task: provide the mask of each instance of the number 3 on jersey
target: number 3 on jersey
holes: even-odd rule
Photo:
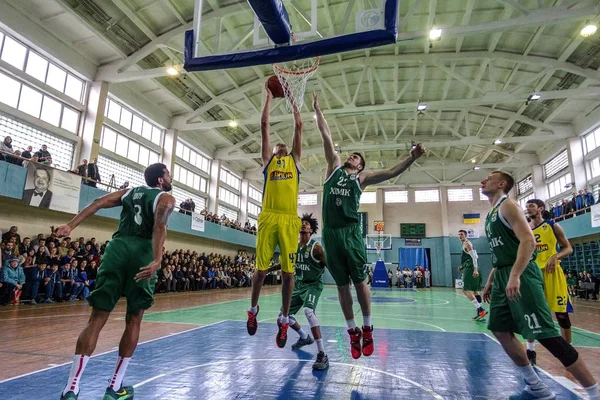
[[[141,225],[143,221],[141,213],[142,213],[142,210],[140,205],[136,205],[134,206],[135,212],[134,220],[136,224]]]

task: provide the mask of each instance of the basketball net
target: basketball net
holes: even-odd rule
[[[320,61],[320,57],[310,58],[311,59],[298,60],[277,64],[273,63],[273,69],[283,88],[286,100],[286,104],[288,111],[292,112],[300,110],[304,103],[304,97],[307,81],[318,68]]]
[[[375,245],[376,250],[378,257],[379,258],[380,258],[382,246],[382,242],[376,242]]]

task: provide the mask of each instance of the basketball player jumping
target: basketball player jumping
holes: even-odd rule
[[[463,293],[474,305],[476,309],[476,315],[472,320],[479,320],[485,317],[486,313],[481,303],[482,301],[480,294],[482,287],[482,278],[478,269],[478,256],[470,241],[467,240],[467,232],[464,230],[459,230],[458,237],[462,243],[461,264],[458,271],[461,271],[463,276]]]
[[[589,399],[600,400],[600,392],[596,382],[576,350],[556,330],[544,294],[542,274],[535,261],[535,237],[519,206],[506,196],[514,185],[513,176],[501,171],[494,171],[482,181],[482,193],[487,196],[492,207],[486,218],[485,227],[487,237],[490,247],[493,267],[483,293],[483,299],[490,302],[490,314],[488,326],[507,354],[521,371],[525,381],[525,388],[520,394],[509,396],[511,400],[540,399],[555,399],[556,395],[541,381],[529,361],[524,348],[514,333],[520,334],[527,339],[536,339],[555,357],[560,361],[585,389]]]
[[[529,225],[533,231],[536,243],[537,256],[536,262],[541,270],[544,281],[544,291],[545,297],[551,311],[554,311],[561,330],[561,335],[567,342],[571,344],[571,324],[568,312],[574,311],[570,302],[566,278],[560,264],[560,259],[571,254],[573,250],[562,229],[558,224],[543,218],[545,207],[544,202],[538,199],[531,199],[527,201],[526,210],[530,220]],[[537,364],[534,340],[527,340],[527,357],[533,365]]]
[[[175,198],[167,192],[172,190],[170,173],[164,164],[156,163],[146,168],[144,175],[147,185],[118,191],[94,200],[67,224],[56,228],[55,233],[60,237],[69,236],[73,230],[89,217],[101,209],[122,206],[118,230],[108,245],[102,258],[97,277],[95,289],[87,299],[93,310],[88,323],[78,338],[74,357],[68,382],[61,396],[61,400],[73,400],[78,398],[80,379],[88,361],[96,346],[101,331],[122,294],[127,298],[126,327],[119,344],[119,354],[115,372],[105,393],[104,400],[124,400],[133,398],[134,390],[132,386],[122,386],[123,377],[139,340],[140,327],[144,311],[153,305],[153,296],[157,271],[161,264],[163,247],[166,236],[168,219],[175,206]]]
[[[313,365],[314,370],[323,370],[329,367],[328,358],[324,351],[324,345],[320,327],[320,323],[315,313],[316,307],[323,289],[323,276],[326,266],[325,254],[322,246],[310,237],[318,232],[318,221],[310,214],[304,214],[301,219],[302,225],[300,232],[297,250],[295,254],[295,274],[294,289],[292,295],[289,319],[290,319],[290,326],[301,336],[291,349],[297,350],[316,341],[318,350],[317,359]],[[304,331],[294,317],[301,307],[309,323],[314,339]],[[272,271],[282,269],[279,263],[268,270]]]
[[[265,276],[268,272],[270,261],[278,245],[280,250],[280,261],[282,272],[282,315],[278,320],[278,332],[276,338],[276,345],[281,348],[285,347],[289,325],[289,313],[291,297],[294,284],[294,267],[292,259],[297,249],[297,239],[301,224],[297,214],[297,207],[299,187],[299,170],[297,166],[301,158],[302,131],[303,125],[300,112],[293,106],[294,132],[292,140],[292,149],[289,153],[286,144],[280,142],[271,151],[269,126],[270,106],[273,95],[265,83],[266,99],[261,118],[262,156],[264,180],[264,189],[261,212],[258,219],[256,272],[252,277],[251,305],[248,311],[247,330],[249,335],[254,335],[258,327],[256,318],[259,311],[258,301]]]
[[[362,192],[367,186],[385,181],[400,175],[418,158],[425,152],[421,143],[412,148],[410,156],[389,169],[370,172],[364,171],[365,161],[360,153],[352,153],[343,164],[335,150],[328,125],[319,106],[317,95],[313,92],[313,106],[316,114],[318,127],[322,137],[327,168],[326,179],[323,190],[323,243],[325,248],[328,268],[337,285],[340,304],[347,323],[351,344],[352,357],[356,359],[363,355],[370,356],[374,350],[371,319],[370,292],[366,280],[367,276],[365,272],[366,252],[358,217],[359,202]],[[363,315],[363,325],[362,330],[356,326],[354,319],[353,304],[350,288],[350,281],[354,284]]]

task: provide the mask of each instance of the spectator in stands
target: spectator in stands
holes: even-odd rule
[[[21,155],[21,157],[28,159],[31,159],[32,157],[32,146],[27,146],[26,150],[23,151]]]
[[[588,271],[585,275],[584,282],[587,283],[591,283],[595,284],[596,282],[596,278],[589,272]],[[592,300],[597,300],[597,294],[595,288],[594,289],[592,292]]]
[[[2,248],[1,255],[0,259],[1,259],[4,267],[8,266],[9,262],[12,258],[17,256],[16,247],[12,241],[10,241],[4,244],[4,248]]]
[[[47,149],[47,145],[43,144],[45,145],[42,145],[40,150],[39,151],[35,153],[37,157],[39,163],[43,163],[47,161],[48,157],[49,158],[51,159],[51,155],[48,151]]]
[[[31,297],[30,304],[35,305],[39,300],[39,295],[38,297],[40,286],[44,292],[47,283],[46,278],[46,267],[47,265],[45,260],[41,260],[36,266],[35,270],[31,278]]]
[[[21,151],[19,150],[15,150],[14,155],[17,157],[11,157],[6,161],[8,162],[18,166],[23,166],[23,160],[19,157],[21,157]]]
[[[19,254],[26,254],[30,251],[28,250],[35,250],[33,247],[32,243],[31,245],[31,240],[29,237],[25,237],[23,240],[23,241],[19,246]],[[18,242],[19,242],[18,238],[17,241]]]
[[[2,242],[4,243],[8,242],[10,238],[15,237],[16,239],[16,244],[19,245],[21,244],[21,239],[19,234],[18,233],[18,227],[16,226],[10,226],[12,227],[8,231],[3,234],[2,235]]]
[[[575,297],[577,296],[577,288],[578,284],[576,275],[575,277],[572,272],[568,272],[567,277],[567,281],[568,291],[570,296]]]
[[[31,157],[30,161],[24,161],[23,163],[23,167],[26,168],[27,168],[30,162],[36,163],[38,162],[38,158],[37,154],[35,154]]]
[[[88,163],[87,159],[83,159],[81,164],[78,166],[77,167],[77,174],[87,179]],[[83,180],[84,184],[87,184],[87,180]]]
[[[431,286],[431,271],[428,269],[430,268],[425,268],[424,276],[425,278],[425,287],[428,288]]]
[[[82,288],[81,295],[83,299],[87,299],[91,291],[91,287],[94,282],[89,280],[87,274],[86,268],[87,266],[87,260],[82,260],[78,268],[78,272],[75,278],[75,282],[82,284]]]
[[[0,143],[0,160],[3,160],[9,162],[12,158],[8,156],[10,155],[8,154],[13,154],[14,151],[12,145],[12,139],[9,135],[4,138],[4,141]]]
[[[88,181],[88,185],[92,187],[96,187],[97,186],[96,182],[101,182],[101,179],[99,171],[97,165],[97,158],[94,158],[91,163],[88,163],[87,168],[87,174],[88,178],[92,179],[94,181]]]
[[[2,268],[3,276],[3,282],[2,293],[0,293],[0,305],[6,305],[13,300],[15,290],[21,291],[25,282],[25,276],[22,268],[18,262],[18,258],[13,256],[8,261],[8,265]]]
[[[423,277],[422,266],[421,268],[418,264],[415,268],[414,273],[414,278],[416,287],[421,288],[424,286]]]
[[[49,156],[42,162],[41,162],[42,164],[50,167],[54,167],[52,158]]]
[[[119,188],[120,190],[127,189],[129,187],[130,183],[127,181],[125,181]]]
[[[584,191],[584,195],[585,207],[590,207],[595,204],[594,197],[592,193],[587,190],[589,189],[585,189]]]
[[[59,271],[58,264],[52,264],[50,269],[46,268],[46,298],[45,303],[54,303],[54,295],[58,301],[62,301],[63,295],[62,288],[63,290],[62,281],[61,283],[62,273]]]

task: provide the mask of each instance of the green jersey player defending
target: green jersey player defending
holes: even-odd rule
[[[92,215],[101,209],[122,206],[119,227],[108,245],[102,258],[97,277],[95,289],[87,299],[93,310],[88,323],[78,338],[72,366],[68,382],[61,396],[61,400],[78,399],[80,379],[87,363],[96,346],[99,334],[122,294],[127,298],[126,326],[119,347],[119,355],[114,374],[105,393],[104,400],[118,399],[124,400],[133,398],[133,386],[122,386],[124,374],[138,342],[142,318],[145,310],[153,305],[153,296],[157,270],[161,263],[163,247],[166,236],[168,218],[174,208],[175,198],[166,192],[172,190],[170,173],[164,164],[156,163],[146,168],[144,175],[147,186],[138,187],[115,192],[94,200],[67,224],[58,227],[55,232],[60,237],[69,236],[71,231]]]
[[[481,291],[482,285],[482,279],[478,269],[478,256],[471,243],[467,238],[467,232],[464,230],[459,230],[458,236],[462,244],[461,265],[459,269],[463,276],[463,292],[468,299],[473,303],[476,308],[476,315],[472,320],[480,320],[484,318],[486,313],[481,304],[482,300],[479,292]]]
[[[323,190],[323,242],[326,252],[327,266],[337,286],[340,304],[347,323],[352,355],[355,360],[362,355],[370,356],[374,350],[371,317],[370,291],[366,281],[367,276],[365,272],[366,252],[361,232],[358,215],[359,201],[363,190],[368,186],[388,180],[399,175],[424,153],[424,147],[420,143],[411,149],[410,156],[388,169],[379,171],[365,172],[365,161],[360,153],[352,153],[344,164],[335,150],[328,125],[319,106],[317,96],[313,92],[313,105],[316,115],[318,127],[322,137],[327,168],[326,177]],[[354,319],[353,304],[350,288],[351,281],[354,285],[363,316],[363,325],[362,330],[356,326]]]
[[[544,283],[540,269],[537,265],[535,252],[536,244],[533,233],[526,220],[523,212],[518,205],[507,197],[514,184],[513,176],[501,171],[495,171],[482,181],[482,193],[488,197],[492,210],[488,213],[485,223],[485,229],[490,248],[493,267],[483,292],[484,301],[490,301],[490,314],[488,327],[501,344],[507,354],[521,371],[526,385],[522,393],[509,397],[513,400],[540,399],[555,399],[556,395],[549,390],[536,374],[528,359],[524,348],[514,334],[519,333],[526,339],[536,339],[555,357],[560,361],[585,389],[590,399],[600,400],[600,393],[597,383],[576,351],[559,333],[554,324],[544,293]]]
[[[295,265],[294,289],[292,293],[290,311],[290,326],[301,336],[291,349],[297,350],[316,341],[318,350],[317,359],[313,365],[314,370],[323,370],[329,367],[328,358],[324,351],[324,346],[318,318],[314,313],[323,288],[323,275],[326,265],[325,254],[322,246],[310,237],[318,232],[318,221],[310,214],[304,214],[301,219],[302,222],[297,250],[292,261]],[[302,328],[293,316],[302,308],[311,328],[314,340]],[[271,272],[282,268],[280,264],[270,267]]]

